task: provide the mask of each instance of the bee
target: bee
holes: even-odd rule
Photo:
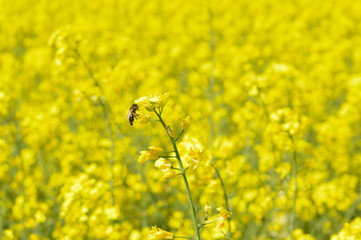
[[[130,108],[129,113],[128,111],[127,119],[128,119],[131,126],[133,126],[133,124],[135,120],[138,116],[137,110],[138,112],[139,108],[137,104],[133,104]]]

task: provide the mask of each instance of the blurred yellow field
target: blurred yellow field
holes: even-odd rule
[[[113,240],[176,239],[219,240],[223,239],[262,240],[361,240],[361,2],[349,0],[298,0],[180,1],[66,0],[60,1],[0,0],[0,239],[47,240],[109,239]]]

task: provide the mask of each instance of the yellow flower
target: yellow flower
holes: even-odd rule
[[[138,163],[142,164],[148,160],[156,160],[160,157],[158,156],[164,152],[165,151],[161,148],[157,147],[149,147],[149,151],[142,151],[140,152],[141,154],[138,160]]]
[[[141,111],[138,115],[137,119],[136,117],[136,122],[138,122],[144,124],[148,123],[150,121],[150,117],[149,115],[142,112]]]
[[[222,207],[218,208],[217,207],[217,211],[219,211],[220,212],[218,216],[215,220],[215,221],[217,224],[216,228],[219,229],[223,228],[224,227],[224,223],[225,219],[231,218],[230,217],[230,215],[231,213],[227,211],[227,210]]]
[[[194,149],[192,146],[188,154],[187,161],[188,166],[194,170],[203,159],[205,159],[205,152],[204,154],[203,150],[194,150]]]
[[[163,108],[166,104],[168,101],[169,97],[169,93],[159,94],[161,93],[154,95],[150,96],[142,97],[136,100],[135,103],[136,104],[140,107],[142,107],[146,109],[148,111],[153,111],[155,106],[155,108]]]
[[[287,174],[289,174],[290,170],[291,170],[291,166],[290,163],[285,162],[281,162],[278,166],[275,171],[279,174],[280,174],[280,178],[283,179],[284,179]]]
[[[185,117],[187,118],[181,120],[182,127],[183,131],[187,131],[186,130],[188,127],[191,119],[190,116]]]
[[[153,111],[153,107],[149,100],[149,97],[142,97],[138,99],[133,102],[139,106],[139,107],[143,107],[144,108],[148,111]]]
[[[8,240],[12,240],[16,239],[12,231],[13,230],[7,229],[3,231],[3,237],[2,239]]]
[[[166,178],[173,177],[177,176],[177,173],[175,172],[176,171],[170,168],[166,168],[168,169],[164,169],[160,171],[163,173],[163,177]]]
[[[177,176],[177,173],[172,169],[172,165],[168,160],[161,158],[155,162],[155,167],[159,168],[163,174],[163,178],[164,176],[165,178]]]
[[[155,163],[155,167],[159,168],[160,170],[164,169],[173,167],[172,166],[172,164],[167,160],[163,158],[158,159]]]
[[[315,240],[315,238],[309,234],[306,234],[302,231],[304,230],[298,229],[294,229],[292,233],[293,239],[302,240]],[[287,240],[290,238],[288,236]]]
[[[149,234],[149,240],[158,239],[173,239],[174,237],[175,236],[171,233],[166,231],[159,228],[156,227],[158,226],[154,226],[153,228],[152,226],[152,229]]]
[[[168,101],[170,95],[169,93],[165,93],[163,94],[159,93],[159,94],[154,95],[149,98],[149,102],[153,103],[158,108],[163,108],[166,104]]]
[[[336,235],[332,235],[331,240],[335,240],[352,239],[360,239],[361,237],[361,218],[358,217],[356,218],[350,222],[346,222],[344,225],[343,229]]]

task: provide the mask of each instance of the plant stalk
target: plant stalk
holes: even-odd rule
[[[290,240],[294,239],[293,238],[292,234],[294,229],[295,229],[296,208],[297,194],[298,190],[297,173],[297,155],[295,149],[293,149],[292,168],[292,176],[294,179],[294,188],[295,188],[293,197],[293,201],[291,217],[290,232]],[[290,135],[291,140],[293,145],[294,145],[294,140],[293,136]]]
[[[185,187],[191,210],[193,219],[195,235],[194,239],[199,240],[201,240],[200,235],[200,233],[198,225],[197,216],[191,194],[188,182],[186,175],[180,156],[176,143],[175,139],[169,135],[168,131],[167,130],[167,126],[163,120],[160,113],[158,113],[154,108],[154,111],[158,117],[170,140],[173,146],[176,157],[179,167],[183,180]]]

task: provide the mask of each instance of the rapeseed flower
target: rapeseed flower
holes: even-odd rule
[[[139,158],[138,159],[138,163],[142,164],[146,162],[148,160],[157,160],[159,157],[164,151],[162,148],[158,147],[152,147],[154,146],[150,147],[149,146],[149,151],[141,151],[140,154],[141,154]]]
[[[149,240],[164,239],[173,239],[174,237],[175,236],[171,233],[161,229],[156,226],[154,226],[150,232],[149,235]]]
[[[140,1],[74,1],[19,0],[1,2],[0,67],[0,217],[2,221],[0,239],[147,239],[149,231],[145,224],[162,221],[183,235],[194,236],[192,224],[202,225],[202,216],[193,221],[193,208],[187,209],[188,199],[183,184],[186,177],[194,204],[195,214],[207,215],[198,208],[208,202],[211,206],[228,203],[232,216],[226,238],[243,239],[251,231],[256,239],[358,239],[360,203],[361,135],[361,64],[360,23],[361,2],[349,0],[337,1],[306,0],[292,1],[204,1]],[[203,225],[201,239],[224,239],[222,232]],[[179,152],[143,149],[149,145],[173,147],[173,140]],[[149,165],[140,167],[134,159],[142,163],[150,159],[155,160],[166,159],[156,163],[161,169]],[[124,117],[133,103],[139,106],[128,119]],[[167,130],[163,131],[156,112],[163,118]],[[158,92],[171,92],[175,99],[169,100],[169,94],[154,94]],[[147,96],[134,101],[135,96]],[[209,214],[208,224],[214,218]]]
[[[357,239],[361,239],[361,218],[358,217],[356,218],[350,222],[346,222],[341,230],[337,235],[333,235],[331,238],[331,240],[340,240]]]
[[[135,104],[139,105],[141,107],[145,108],[146,110],[151,112],[152,111],[155,109],[163,109],[166,104],[168,101],[170,95],[171,94],[167,93],[162,94],[160,93],[158,94],[145,97],[142,97],[137,100],[135,100]]]
[[[181,120],[182,128],[183,131],[186,131],[190,123],[191,118],[189,117],[191,116],[187,116],[186,118]]]
[[[217,207],[217,211],[219,211],[220,212],[218,216],[218,217],[215,218],[215,223],[217,224],[216,227],[218,229],[220,229],[224,227],[224,221],[229,218],[230,218],[231,214],[231,213],[227,211],[227,210],[222,207],[218,208]]]
[[[155,167],[159,168],[160,169],[162,173],[164,178],[174,177],[177,176],[177,172],[172,168],[172,164],[167,160],[163,158],[159,158],[155,163]]]
[[[166,93],[162,94],[160,93],[149,97],[148,100],[150,103],[154,104],[156,108],[158,108],[163,109],[167,102],[168,102],[170,94],[168,93]]]
[[[202,151],[204,150],[195,149],[192,147],[191,147],[188,153],[188,155],[186,159],[188,165],[192,170],[196,169],[199,163],[205,159],[206,159],[206,154]]]

